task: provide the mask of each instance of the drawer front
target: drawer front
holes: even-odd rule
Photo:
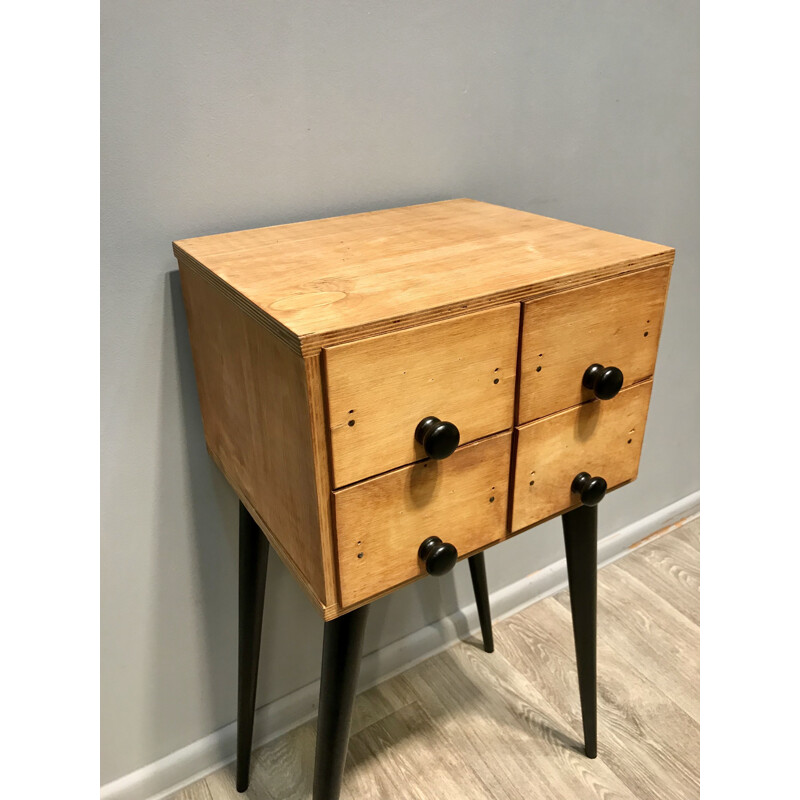
[[[459,429],[461,445],[513,427],[513,420],[520,305],[514,304],[330,348],[324,351],[333,481],[337,488],[425,458],[424,449],[414,438],[418,422],[431,416],[453,423]]]
[[[437,536],[457,547],[459,557],[467,555],[505,536],[507,519],[511,434],[507,432],[460,448],[449,459],[438,461],[430,459],[333,492],[341,605],[347,607],[378,595],[426,573],[418,554],[420,544],[430,536]]]
[[[584,373],[591,364],[616,367],[622,371],[624,379],[623,388],[653,376],[670,272],[670,267],[660,267],[545,297],[525,304],[521,339],[519,424],[534,420],[593,399],[595,395],[581,385]]]
[[[518,531],[577,505],[576,500],[570,489],[573,480],[577,474],[584,471],[606,479],[609,489],[635,479],[637,474],[652,384],[649,380],[622,391],[612,400],[590,402],[520,427],[517,431],[517,440],[511,530]]]

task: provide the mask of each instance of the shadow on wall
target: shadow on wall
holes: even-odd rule
[[[184,305],[178,270],[166,274],[162,408],[168,409],[176,388],[179,398],[178,420],[162,419],[162,425],[174,425],[180,430],[161,436],[160,469],[187,475],[183,497],[161,496],[155,519],[173,521],[170,529],[161,531],[154,574],[152,662],[152,719],[162,730],[143,732],[163,742],[165,731],[172,742],[167,753],[198,738],[197,724],[202,736],[236,719],[238,499],[206,451]],[[274,550],[269,558],[257,703],[259,707],[316,681],[320,671],[323,622]],[[439,579],[419,581],[372,604],[364,648],[365,655],[449,614],[461,638],[469,636],[466,618],[459,612],[454,572]],[[180,588],[173,585],[173,562],[185,558],[193,559],[192,584],[184,588],[196,598],[200,631],[193,632],[202,649],[200,654],[188,657],[179,644],[186,640],[185,621],[172,614],[170,600]],[[176,695],[195,707],[185,716],[196,721],[190,732],[163,719],[163,709],[175,704]],[[361,674],[362,685],[376,680],[385,671],[379,654],[368,674]],[[180,386],[171,385],[174,361]],[[180,517],[187,502],[190,506],[188,522]],[[189,528],[188,541],[179,541],[181,531]],[[195,696],[187,686],[202,687]],[[184,452],[174,452],[176,439]],[[456,570],[468,568],[465,562],[456,566]],[[200,680],[185,680],[194,673]]]

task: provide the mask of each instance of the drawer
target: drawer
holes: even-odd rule
[[[329,433],[334,487],[340,487],[425,458],[426,453],[414,437],[418,423],[429,416],[453,423],[459,429],[461,445],[513,427],[520,305],[513,304],[329,348],[324,351]]]
[[[517,428],[517,439],[511,529],[515,532],[569,509],[577,503],[570,489],[573,480],[578,473],[584,471],[603,477],[611,488],[633,480],[637,474],[652,384],[652,379],[623,390],[614,398],[607,401],[596,400]]]
[[[511,431],[459,448],[451,457],[440,461],[429,459],[333,492],[341,606],[347,607],[376,596],[426,573],[418,554],[420,544],[430,536],[437,536],[456,547],[460,558],[502,538],[505,534],[507,519]]]
[[[623,388],[653,376],[671,267],[659,267],[548,296],[524,304],[521,342],[519,411],[517,420],[521,424],[594,399],[594,394],[582,386],[584,372],[592,364],[617,367],[624,374]]]

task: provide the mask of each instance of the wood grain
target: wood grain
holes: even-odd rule
[[[205,780],[201,780],[184,789],[178,793],[171,796],[170,800],[214,800],[211,792],[207,785]]]
[[[418,422],[430,415],[456,424],[464,444],[513,427],[520,306],[515,304],[326,349],[324,353],[334,485],[339,487],[427,457],[414,435]]]
[[[656,592],[695,624],[700,625],[699,610],[695,597],[699,592],[699,565],[697,561],[697,551],[689,544],[677,536],[659,537],[648,547],[640,549],[619,563],[621,568]]]
[[[697,722],[682,708],[689,698],[678,683],[665,681],[665,674],[678,657],[696,665],[699,646],[696,628],[686,617],[685,648],[677,655],[668,636],[651,636],[647,645],[652,655],[643,661],[639,639],[626,637],[624,628],[609,615],[609,608],[645,609],[650,629],[672,629],[682,615],[672,604],[674,590],[662,597],[637,580],[622,582],[608,572],[655,547],[697,536],[695,524],[664,535],[599,573],[599,602],[602,619],[598,644],[600,757],[589,761],[580,752],[580,716],[567,592],[540,602],[495,625],[496,653],[489,655],[466,641],[357,696],[353,729],[341,800],[381,800],[388,797],[440,800],[444,798],[583,800],[634,799],[639,800],[696,800],[699,796],[699,743]],[[171,800],[207,800],[206,788],[214,800],[310,800],[314,750],[314,724],[312,720],[255,752],[250,788],[245,795],[236,794],[231,767],[222,768],[194,786],[199,795],[180,793]],[[676,591],[698,604],[697,586],[678,581]],[[651,670],[651,657],[660,665]]]
[[[315,486],[320,529],[320,547],[325,588],[326,606],[323,610],[323,615],[327,620],[339,611],[334,608],[338,596],[334,540],[334,530],[333,515],[330,493],[332,488],[329,458],[329,443],[324,398],[321,356],[316,355],[304,358],[304,363],[309,409],[309,425],[314,462]]]
[[[433,758],[429,742],[438,735],[437,727],[422,702],[415,701],[376,722],[366,730],[351,738],[347,766],[351,776],[347,786],[350,796],[358,798],[370,797],[381,798],[416,798],[420,800],[430,796],[425,787],[418,785],[419,768],[424,765],[427,784],[435,786],[439,797],[460,798],[467,800],[482,800],[486,797],[484,787],[471,765],[465,763],[457,749],[438,747]]]
[[[450,457],[441,461],[427,460],[334,492],[340,595],[341,606],[346,607],[358,604],[399,585],[426,574],[417,554],[420,545],[428,536],[437,535],[455,545],[461,558],[500,539],[506,530],[511,433],[504,433],[460,448]]]
[[[247,314],[253,315],[298,353],[313,354],[320,348],[581,285],[649,267],[671,265],[674,254],[672,248],[474,200],[461,199],[174,241],[174,254],[213,283]]]
[[[312,419],[312,403],[307,390],[306,362],[265,328],[222,297],[211,284],[182,266],[180,271],[207,447],[228,481],[253,513],[265,533],[295,574],[302,576],[301,584],[308,590],[320,611],[329,603],[322,538],[331,536],[327,521],[320,518],[329,499],[318,493],[318,486],[325,490],[327,472],[317,472],[325,448],[314,433],[321,428],[324,443],[324,426],[320,406]],[[326,547],[332,563],[332,544]]]
[[[676,530],[674,538],[687,544],[699,553],[700,546],[699,535],[699,518],[690,521]]]
[[[421,789],[423,798],[452,797],[528,798],[533,797],[582,797],[633,798],[618,779],[603,763],[587,761],[567,727],[533,685],[501,658],[497,659],[463,643],[411,670],[405,676],[435,725],[434,736],[425,737],[425,745],[430,757],[457,756],[461,788],[454,794],[436,795],[437,785],[416,781],[413,785]]]
[[[617,562],[602,570],[603,582],[602,601],[598,600],[598,629],[609,644],[621,651],[631,666],[648,675],[651,682],[655,686],[695,721],[699,722],[699,627],[674,608],[671,604],[628,573]],[[565,607],[569,607],[569,596],[562,594],[557,598]],[[626,598],[636,596],[636,604],[631,604]]]
[[[555,294],[524,304],[522,332],[520,343],[520,385],[518,421],[524,423],[593,399],[593,394],[582,386],[583,373],[592,363],[621,368],[626,387],[650,377],[654,371],[670,273],[668,266],[593,284],[583,288]]]
[[[699,795],[699,725],[648,681],[647,677],[626,661],[605,641],[601,630],[598,645],[598,705],[600,757],[638,797],[658,797],[662,793],[674,797],[695,797]],[[578,695],[571,619],[566,608],[552,597],[532,606],[498,627],[497,651],[536,685],[562,718],[570,721],[572,730],[579,739],[582,734],[580,704]],[[601,574],[599,596],[602,603],[605,599],[605,588]]]
[[[596,400],[520,427],[517,432],[511,529],[515,532],[576,506],[576,499],[570,488],[575,475],[582,471],[605,478],[610,489],[636,478],[653,381],[645,381],[622,391],[615,398],[605,401]]]

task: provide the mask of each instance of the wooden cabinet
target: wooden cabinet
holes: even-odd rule
[[[463,199],[176,241],[174,247],[181,273],[207,445],[212,456],[273,545],[327,620],[425,573],[415,549],[430,529],[444,528],[461,556],[571,507],[569,473],[587,466],[604,474],[612,487],[635,478],[674,250],[670,248],[503,207]],[[458,432],[458,450],[441,461],[429,457],[414,431],[426,416],[449,422]],[[599,400],[582,384],[585,370],[594,363],[622,371],[621,392],[611,400]]]
[[[240,498],[239,678],[237,790],[247,789],[269,541],[325,618],[314,799],[336,800],[339,795],[367,611],[370,601],[425,575],[441,575],[468,557],[485,650],[493,649],[484,549],[559,513],[563,517],[586,755],[596,757],[596,608],[597,504],[607,491],[633,480],[637,474],[674,251],[668,247],[494,205],[462,199],[175,241],[174,249],[179,265],[208,451]]]

